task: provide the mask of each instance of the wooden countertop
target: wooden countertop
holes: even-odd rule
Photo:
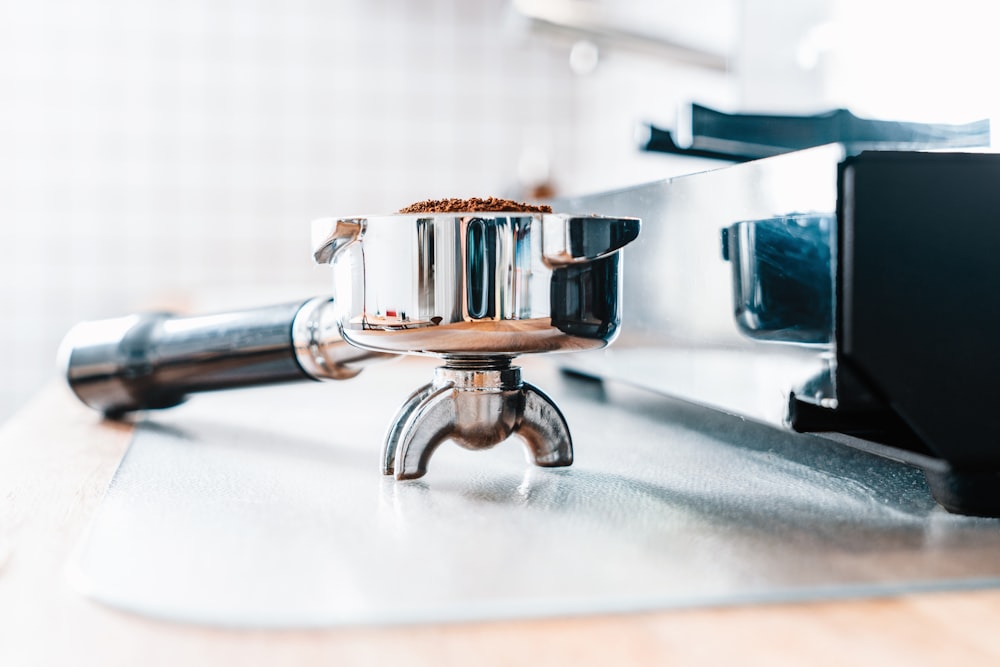
[[[714,608],[579,618],[420,626],[291,631],[247,631],[214,629],[161,622],[117,612],[83,598],[68,585],[64,570],[129,442],[130,426],[102,421],[76,401],[61,385],[53,384],[0,429],[0,665],[216,665],[220,664],[457,665],[563,664],[584,665],[661,664],[821,665],[868,664],[947,665],[1000,664],[1000,590],[920,594],[881,599]]]

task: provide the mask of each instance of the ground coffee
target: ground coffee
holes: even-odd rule
[[[400,209],[399,214],[421,213],[482,212],[517,212],[540,213],[552,213],[552,206],[522,203],[507,199],[491,197],[487,198],[469,198],[465,199],[453,198],[421,201]]]

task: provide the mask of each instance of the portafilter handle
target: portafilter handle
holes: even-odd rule
[[[69,387],[83,403],[112,417],[131,411],[169,407],[179,404],[191,393],[304,380],[348,379],[358,374],[367,365],[397,356],[356,348],[342,339],[331,297],[318,297],[306,301],[235,312],[193,316],[178,316],[167,313],[152,313],[79,323],[65,336],[59,354]]]

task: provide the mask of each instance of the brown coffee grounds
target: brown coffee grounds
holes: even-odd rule
[[[436,200],[426,200],[415,203],[399,210],[400,214],[425,213],[479,212],[517,212],[540,213],[552,213],[552,207],[547,205],[535,205],[517,202],[513,200],[490,197],[488,198],[452,198]]]

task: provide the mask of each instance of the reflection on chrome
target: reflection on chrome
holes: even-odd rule
[[[400,215],[317,222],[319,245],[315,251],[319,261],[332,261],[336,267],[337,304],[344,339],[355,345],[380,352],[433,354],[439,356],[513,356],[526,353],[596,349],[606,346],[616,335],[620,322],[620,257],[617,251],[637,236],[640,222],[636,219],[569,216],[556,214],[442,214],[438,215]]]
[[[723,256],[732,264],[733,310],[735,319],[740,332],[756,340],[811,344],[832,344],[833,338],[835,273],[833,263],[835,216],[828,214],[792,214],[785,216],[738,222],[722,230]]]

